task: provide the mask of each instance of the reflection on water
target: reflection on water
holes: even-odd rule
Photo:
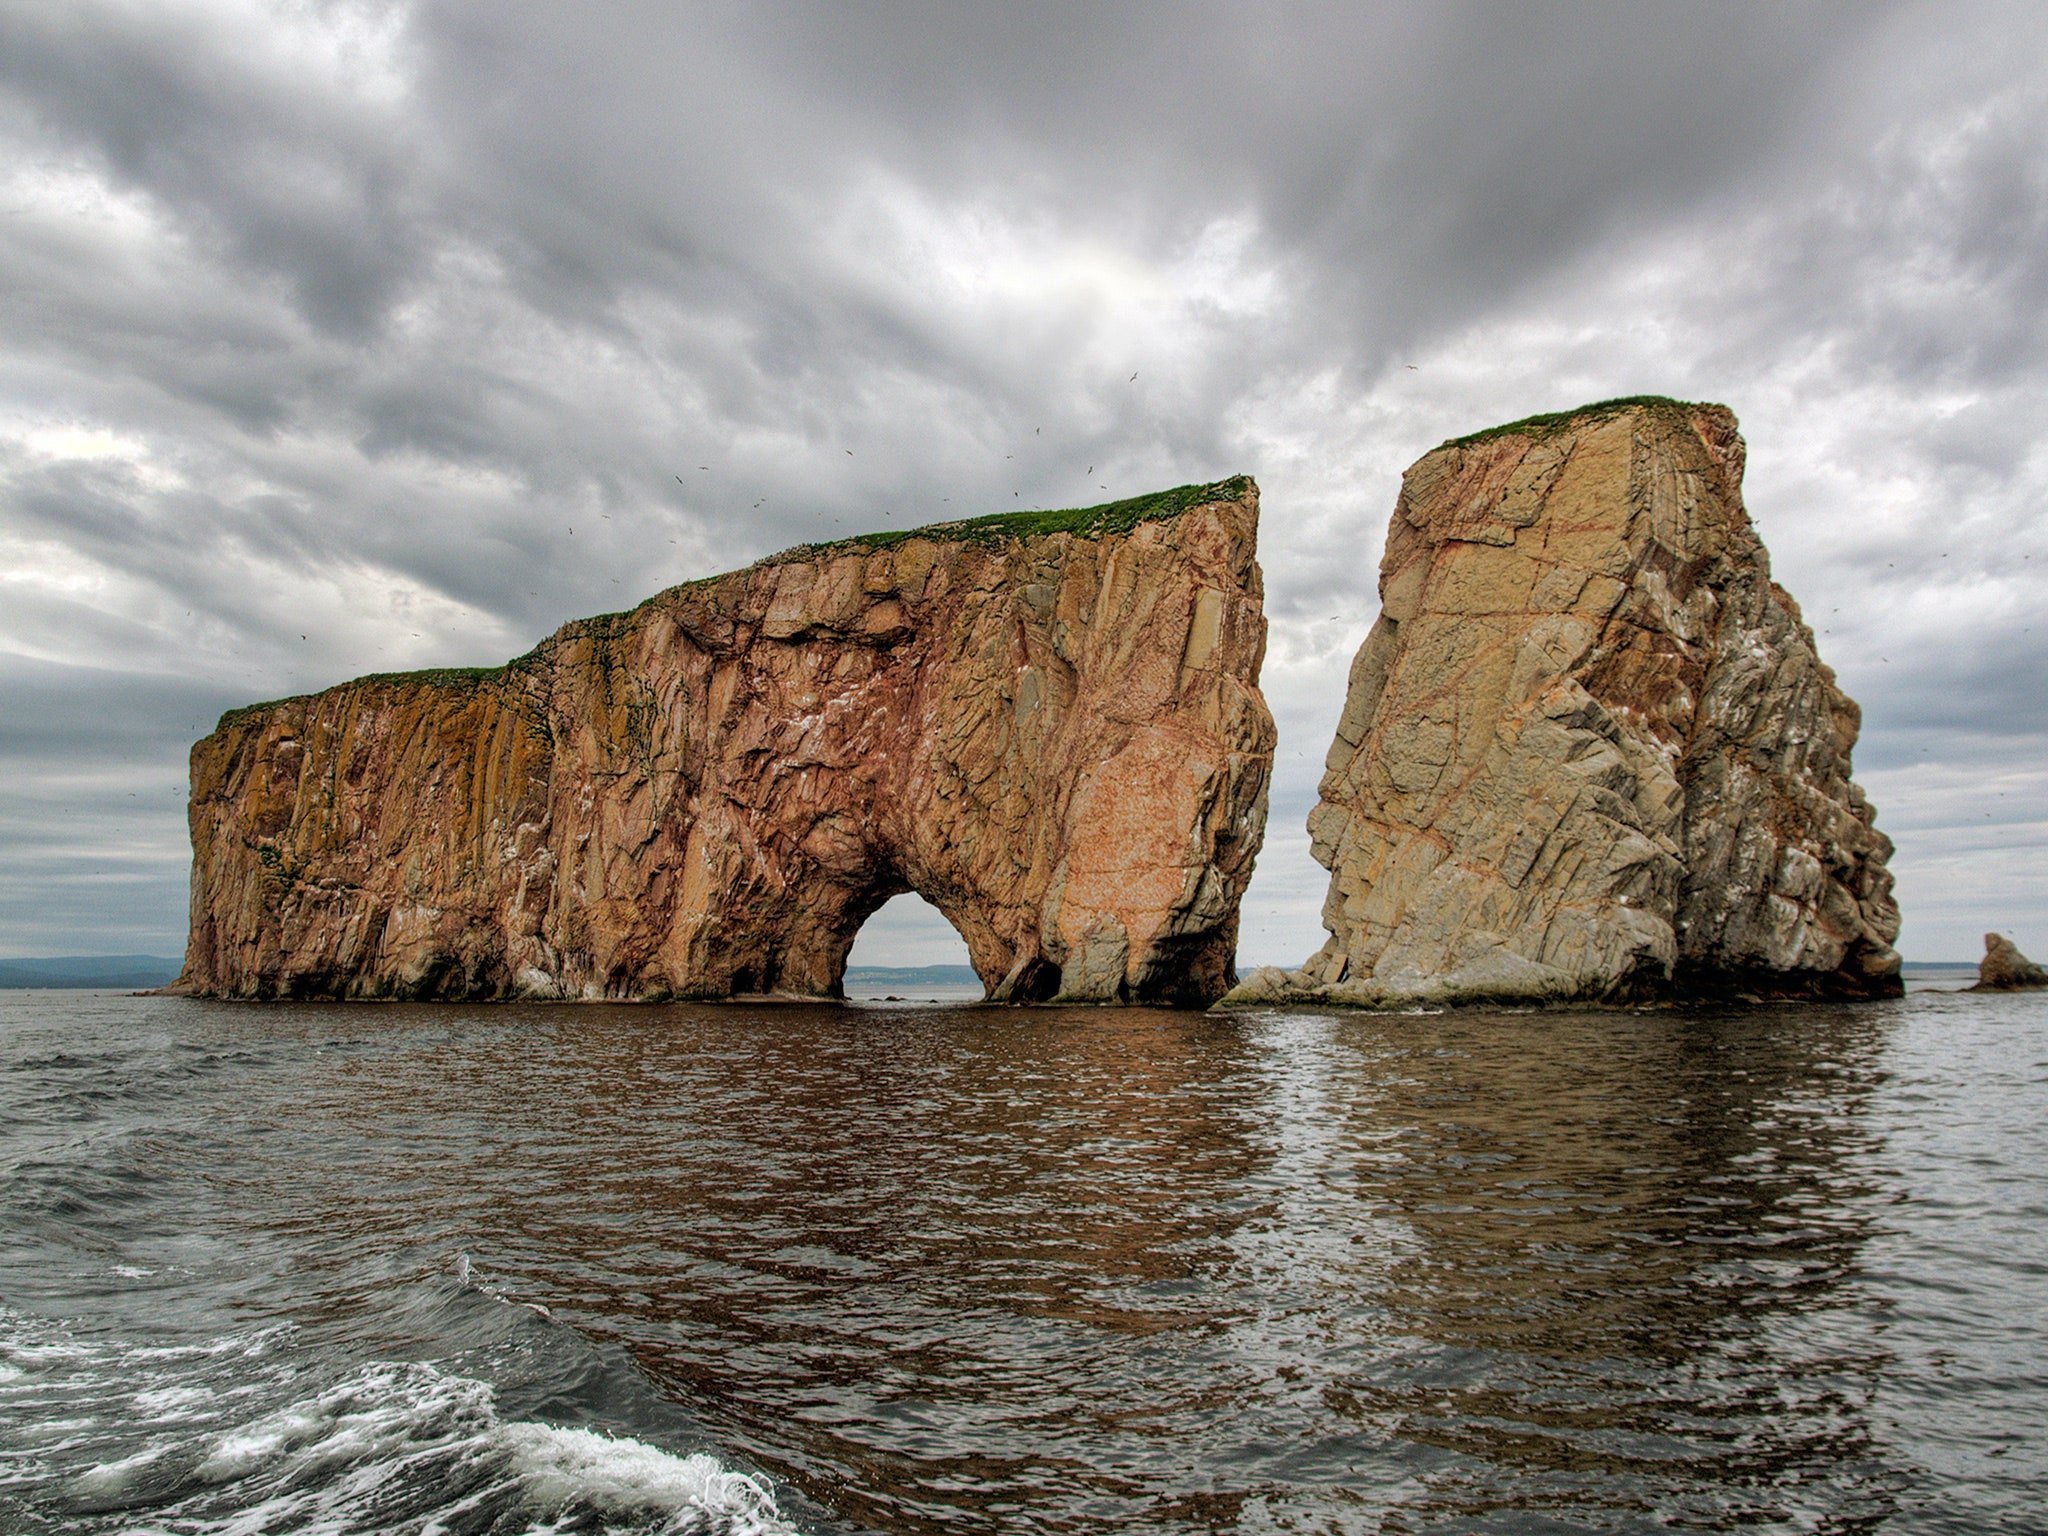
[[[2038,1222],[2048,1005],[1921,994],[1903,1004],[1729,1012],[1197,1017],[1144,1011],[951,1008],[257,1008],[105,999],[91,1020],[9,1014],[7,1094],[24,1127],[4,1144],[20,1171],[5,1214],[30,1240],[0,1260],[0,1294],[16,1306],[130,1331],[290,1322],[337,1358],[450,1357],[469,1344],[426,1281],[465,1254],[494,1294],[547,1308],[547,1328],[607,1351],[732,1463],[768,1473],[812,1525],[897,1531],[1983,1529],[2034,1519],[2048,1476],[2013,1450],[2015,1422],[2041,1417],[2048,1247]],[[501,1351],[501,1400],[660,1441],[643,1407],[592,1407],[589,1363],[515,1370]],[[93,1070],[53,1067],[59,1031]],[[110,1283],[113,1265],[150,1271],[148,1282]]]

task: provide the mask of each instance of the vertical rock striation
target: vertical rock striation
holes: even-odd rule
[[[670,589],[628,612],[569,624],[524,657],[497,669],[374,677],[230,714],[192,752],[193,904],[182,991],[250,997],[711,997],[772,992],[835,997],[856,931],[891,895],[919,892],[958,928],[991,997],[1208,1004],[1231,984],[1239,901],[1262,837],[1274,728],[1256,684],[1265,644],[1254,485],[1243,478],[1079,512],[1008,515],[799,549],[738,572]]]
[[[1412,1000],[1635,999],[1677,995],[1892,996],[1900,990],[1888,842],[1850,772],[1860,715],[1821,660],[1795,603],[1776,583],[1740,496],[1745,447],[1726,408],[1653,399],[1609,403],[1447,442],[1406,473],[1381,564],[1381,614],[1352,665],[1346,702],[1309,826],[1316,858],[1331,870],[1324,947],[1300,972],[1258,971],[1230,1001],[1321,1000],[1377,1006]]]

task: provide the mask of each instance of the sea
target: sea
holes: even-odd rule
[[[1980,995],[1937,973],[1889,1005],[1367,1014],[1012,1008],[904,996],[832,1006],[265,1006],[74,991],[0,993],[0,1533],[153,1536],[547,1533],[2042,1532],[2048,1517],[2048,995]]]

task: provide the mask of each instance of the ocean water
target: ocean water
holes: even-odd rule
[[[1984,997],[1923,988],[1899,1004],[1706,1011],[1234,1016],[872,1003],[842,1008],[255,1006],[42,991],[0,995],[0,1533],[36,1533],[1017,1532],[2040,1532],[2048,1518],[2048,996]]]

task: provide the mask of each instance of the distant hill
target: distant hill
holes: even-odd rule
[[[868,966],[848,967],[844,979],[846,985],[867,987],[884,986],[981,986],[980,979],[969,965],[935,965],[907,967]]]
[[[0,959],[0,989],[47,988],[97,988],[135,990],[162,987],[176,978],[181,968],[180,960],[148,955],[119,955]]]

